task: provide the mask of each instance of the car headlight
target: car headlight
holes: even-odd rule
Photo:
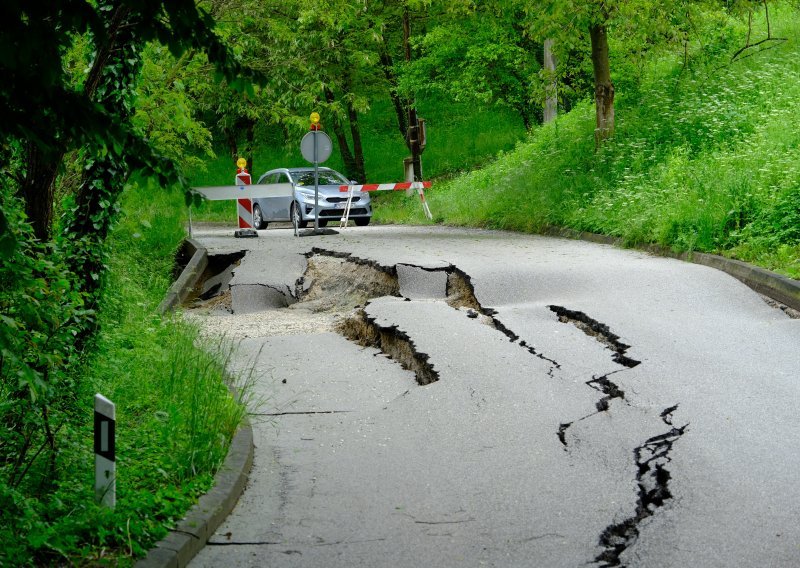
[[[315,194],[313,190],[303,189],[299,189],[297,190],[299,195],[304,201],[308,201],[313,202],[315,198]]]

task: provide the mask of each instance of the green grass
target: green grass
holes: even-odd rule
[[[184,235],[185,209],[180,191],[164,191],[145,183],[127,190],[123,200],[124,216],[113,233],[104,301],[100,314],[102,329],[85,364],[75,371],[76,397],[69,421],[59,428],[58,478],[53,492],[42,494],[24,484],[15,488],[0,483],[0,541],[0,565],[27,565],[99,564],[130,565],[159,539],[213,483],[213,475],[226,455],[228,444],[245,413],[244,405],[230,397],[224,367],[232,349],[221,340],[211,341],[200,336],[198,330],[176,318],[158,316],[157,308],[173,278],[173,258]],[[117,404],[117,507],[113,512],[94,505],[93,396],[97,391]],[[247,397],[249,390],[245,384],[240,394]]]
[[[797,14],[783,13],[777,33],[790,39],[758,55],[730,63],[727,56],[681,73],[679,60],[666,57],[653,66],[637,91],[619,95],[616,107],[617,125],[615,137],[595,153],[593,141],[594,116],[592,105],[586,102],[548,126],[536,128],[528,139],[484,168],[438,183],[426,194],[436,221],[441,223],[534,232],[550,224],[621,237],[628,245],[655,243],[680,251],[713,252],[745,260],[796,278],[800,275],[800,133],[795,126],[800,120],[800,53]],[[425,223],[418,205],[393,195],[376,209],[377,222]]]

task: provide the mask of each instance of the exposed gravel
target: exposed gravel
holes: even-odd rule
[[[397,293],[397,279],[370,266],[356,264],[345,259],[326,256],[314,256],[309,259],[308,268],[304,278],[312,284],[300,301],[285,308],[238,314],[233,313],[230,290],[203,302],[197,302],[183,312],[186,319],[199,325],[204,334],[222,336],[232,339],[294,335],[333,332],[338,321],[350,315],[355,307],[360,306],[373,297]]]

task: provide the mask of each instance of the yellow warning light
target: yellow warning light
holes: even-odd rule
[[[318,124],[320,121],[320,115],[316,112],[312,112],[310,116],[310,121],[311,119],[312,124]]]
[[[245,168],[247,164],[247,160],[243,158],[239,158],[237,161],[237,167],[241,169]]]

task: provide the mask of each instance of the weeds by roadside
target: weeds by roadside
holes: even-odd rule
[[[173,277],[173,257],[183,235],[184,209],[180,192],[165,192],[143,184],[128,191],[125,204],[126,214],[113,235],[106,292],[99,315],[102,331],[90,349],[64,368],[53,426],[52,452],[49,444],[35,443],[23,470],[14,471],[13,462],[4,461],[0,473],[0,565],[130,564],[160,538],[213,483],[213,474],[225,458],[229,442],[246,412],[244,403],[231,397],[225,367],[233,349],[229,344],[201,337],[197,329],[178,318],[160,318],[155,311]],[[117,405],[117,507],[113,512],[94,505],[93,395],[99,391]],[[17,433],[7,430],[0,434],[0,445],[5,449]],[[11,409],[4,398],[0,418],[7,423]],[[238,384],[239,399],[249,396],[248,384]],[[63,310],[56,301],[52,317],[57,320]],[[4,384],[8,384],[11,367],[4,366]]]

